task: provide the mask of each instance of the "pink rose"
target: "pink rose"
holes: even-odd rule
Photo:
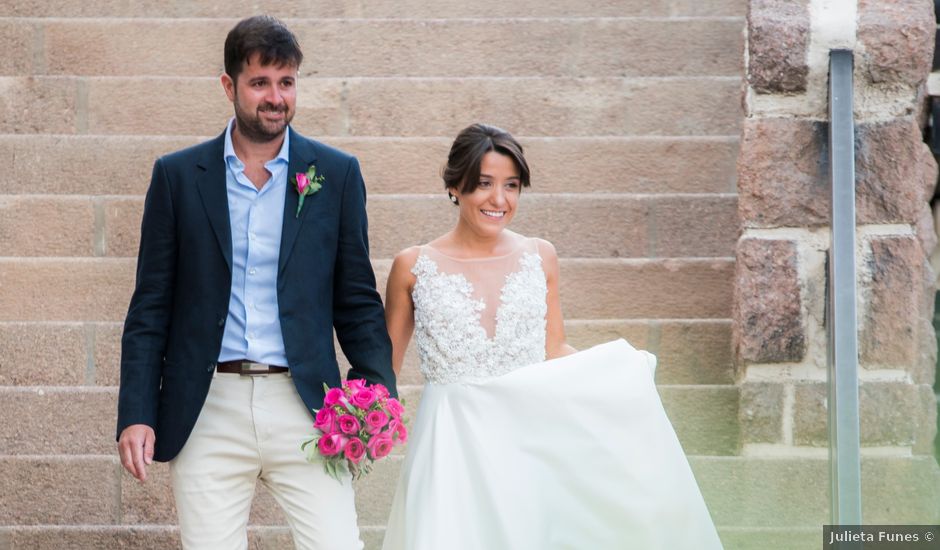
[[[297,188],[299,193],[303,194],[304,189],[309,185],[309,181],[305,173],[297,173],[296,176]]]
[[[364,410],[369,408],[377,399],[376,393],[371,388],[365,388],[350,397],[352,404]]]
[[[338,388],[333,388],[328,390],[325,396],[324,401],[324,406],[332,406],[337,404],[341,404],[345,394],[342,389]]]
[[[380,432],[385,425],[388,424],[389,420],[388,416],[382,411],[378,410],[373,410],[366,414],[364,420],[367,433],[375,435]]]
[[[366,382],[362,379],[351,379],[346,381],[346,387],[350,390],[350,394],[353,395],[357,393],[366,387]]]
[[[360,424],[358,420],[355,416],[348,414],[343,414],[337,420],[340,431],[346,434],[355,434],[359,432],[360,428]]]
[[[371,386],[372,390],[376,393],[378,400],[382,400],[388,398],[390,394],[386,387],[381,384],[375,384]]]
[[[369,457],[375,460],[383,458],[389,454],[394,446],[394,442],[391,437],[383,433],[381,433],[372,437],[367,445],[368,449]]]
[[[389,398],[386,403],[386,408],[393,418],[400,419],[404,412],[404,408],[398,400],[394,398]]]
[[[402,443],[407,443],[408,433],[405,424],[398,419],[394,419],[389,422],[387,433],[395,440]]]
[[[366,448],[362,441],[358,437],[350,438],[345,448],[344,454],[347,459],[356,464],[360,463],[366,452]]]
[[[346,445],[348,438],[338,433],[323,435],[318,441],[317,445],[320,452],[323,456],[333,456],[341,452]]]
[[[328,433],[333,432],[335,427],[336,413],[332,408],[324,407],[317,412],[315,417],[314,428],[324,433]]]

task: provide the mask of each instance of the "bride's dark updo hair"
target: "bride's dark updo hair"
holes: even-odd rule
[[[489,152],[497,152],[512,159],[518,171],[522,187],[530,187],[530,177],[529,168],[525,159],[522,146],[505,130],[485,124],[477,123],[463,129],[455,139],[451,147],[446,164],[442,172],[445,188],[463,194],[472,192],[479,186],[480,168],[483,157]]]

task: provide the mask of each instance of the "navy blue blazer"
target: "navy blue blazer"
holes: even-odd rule
[[[125,322],[122,345],[117,434],[132,424],[147,424],[155,429],[155,461],[169,461],[178,454],[191,432],[207,395],[220,350],[230,297],[232,260],[232,240],[227,198],[223,134],[213,140],[164,156],[156,161],[144,207],[135,288]],[[385,385],[395,395],[395,379],[391,366],[391,346],[385,325],[383,308],[369,257],[364,184],[356,158],[290,130],[288,185],[285,202],[277,281],[279,315],[286,353],[296,388],[308,409],[319,408],[324,398],[323,383],[333,388],[342,382],[334,350],[333,330],[352,367],[349,376]],[[325,180],[319,192],[306,197],[299,217],[295,217],[299,197],[291,181],[296,173],[305,172],[312,163]]]

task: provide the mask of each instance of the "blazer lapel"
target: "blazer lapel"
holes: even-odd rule
[[[226,182],[225,165],[223,156],[224,152],[224,133],[214,140],[206,155],[197,165],[203,171],[197,175],[196,185],[204,206],[206,213],[230,272],[232,268],[232,241]]]
[[[282,273],[293,248],[306,215],[310,209],[308,204],[315,195],[308,195],[305,199],[305,204],[298,217],[297,210],[299,198],[295,183],[295,174],[306,172],[311,164],[315,163],[316,157],[313,148],[292,129],[288,129],[290,133],[288,177],[283,220],[281,242],[278,266],[278,277]]]

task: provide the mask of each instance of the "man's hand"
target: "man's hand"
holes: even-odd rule
[[[155,432],[150,426],[143,424],[136,424],[127,427],[121,433],[118,443],[119,452],[122,464],[129,473],[142,482],[147,479],[146,465],[151,464],[154,452]]]

